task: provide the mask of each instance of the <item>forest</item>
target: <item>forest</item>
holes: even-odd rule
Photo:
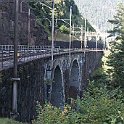
[[[69,21],[70,17],[69,19],[70,13],[70,6],[72,9],[72,26],[74,23],[75,27],[81,27],[82,24],[84,28],[85,26],[85,18],[83,17],[82,16],[79,11],[77,6],[74,1],[75,0],[64,0],[66,1],[60,0],[55,0],[55,5],[54,9],[55,13],[55,29],[60,31],[60,32],[68,34],[69,32]],[[50,32],[51,30],[51,25],[50,27],[52,18],[52,13],[51,6],[52,8],[52,3],[47,0],[46,1],[42,0],[40,2],[35,0],[29,0],[29,4],[34,12],[37,18],[37,22],[43,26],[44,26],[47,31]],[[95,30],[89,22],[87,20],[87,27],[89,31],[95,31]]]

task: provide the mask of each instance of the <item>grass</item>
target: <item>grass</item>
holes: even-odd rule
[[[5,118],[0,118],[0,124],[23,124],[23,123],[15,121],[11,119]]]

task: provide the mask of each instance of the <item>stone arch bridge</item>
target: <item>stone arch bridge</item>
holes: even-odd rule
[[[87,80],[88,80],[90,75],[99,65],[100,60],[103,54],[103,51],[85,50],[87,51],[73,51],[72,50],[70,58],[68,53],[64,53],[54,54],[54,58],[53,65],[52,67],[51,59],[51,55],[47,56],[36,58],[30,61],[25,62],[18,65],[18,76],[20,77],[20,81],[18,81],[18,87],[17,92],[18,90],[17,101],[17,105],[19,116],[19,120],[24,121],[29,121],[33,119],[35,117],[36,113],[36,106],[39,102],[42,106],[45,102],[46,101],[51,102],[51,104],[58,107],[63,108],[64,104],[69,102],[69,99],[72,98],[76,99],[77,97],[81,97],[84,90],[87,84]],[[1,71],[1,75],[2,81],[0,84],[0,116],[9,116],[12,110],[12,94],[13,90],[12,86],[12,82],[10,78],[13,77],[13,67],[11,67]]]

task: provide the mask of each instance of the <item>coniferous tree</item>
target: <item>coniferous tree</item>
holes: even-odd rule
[[[117,14],[114,18],[114,20],[110,20],[109,22],[115,25],[112,32],[113,33],[116,35],[116,40],[112,43],[111,44],[111,50],[110,48],[111,54],[110,52],[109,58],[108,65],[112,67],[111,68],[109,71],[110,75],[111,73],[113,85],[114,84],[117,86],[124,87],[124,6],[123,4],[119,4],[118,7]]]

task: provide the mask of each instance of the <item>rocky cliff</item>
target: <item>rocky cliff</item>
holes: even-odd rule
[[[47,33],[42,26],[38,25],[37,25],[36,21],[36,17],[31,9],[29,10],[30,7],[29,6],[27,2],[27,0],[24,1],[26,2],[22,2],[22,0],[19,0],[19,8],[18,19],[19,17],[18,24],[18,43],[22,45],[28,45],[26,44],[33,45],[45,45],[48,40],[48,35]],[[15,5],[14,0],[0,0],[0,44],[4,44],[6,45],[13,44],[14,40],[14,26],[15,20],[14,22],[15,12]]]

